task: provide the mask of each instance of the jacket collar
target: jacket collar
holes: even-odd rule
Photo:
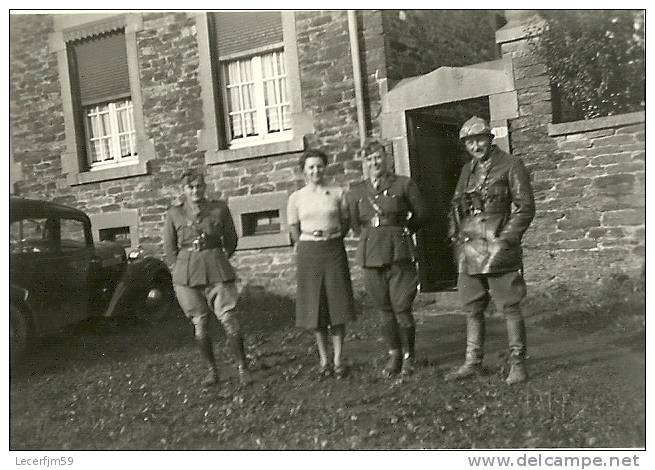
[[[388,189],[392,185],[396,178],[396,175],[392,173],[386,173],[381,179],[380,184],[377,190],[374,187],[370,178],[367,181],[367,187],[368,191],[374,194],[378,194]]]
[[[488,158],[486,161],[489,169],[495,164],[499,157],[502,153],[502,150],[497,147],[496,145],[492,145],[490,153]],[[470,169],[472,173],[476,171],[477,165],[481,163],[480,161],[471,157],[471,162]]]
[[[207,199],[203,199],[197,206],[197,208],[195,211],[191,204],[190,205],[184,197],[182,207],[183,205],[184,210],[188,217],[193,218],[191,219],[198,217],[205,209],[207,205]]]

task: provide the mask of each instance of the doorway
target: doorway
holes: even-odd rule
[[[441,118],[433,113],[417,111],[409,111],[407,115],[410,172],[412,177],[419,187],[427,212],[424,228],[417,233],[417,243],[419,262],[419,277],[422,292],[434,292],[453,289],[456,285],[457,269],[448,237],[448,215],[450,208],[450,203],[463,163],[458,138],[459,124],[453,120]]]

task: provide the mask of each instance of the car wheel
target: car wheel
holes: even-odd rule
[[[18,365],[25,355],[29,340],[29,323],[24,311],[17,305],[10,303],[10,326],[9,331],[10,353],[10,368],[13,369]]]
[[[165,278],[156,278],[150,282],[143,293],[143,298],[140,304],[140,308],[136,311],[136,315],[139,319],[154,323],[160,322],[166,319],[172,311],[175,300],[171,279]]]

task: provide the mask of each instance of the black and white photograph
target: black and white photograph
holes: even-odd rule
[[[243,465],[292,468],[374,465],[384,469],[417,465],[450,468],[622,468],[647,466],[646,414],[646,9],[614,4],[625,9],[556,9],[576,6],[540,2],[539,9],[492,9],[493,4],[429,5],[404,10],[399,3],[313,5],[164,3],[155,8],[29,9],[29,2],[7,11],[9,200],[7,387],[7,462],[13,467],[141,468],[145,465]]]

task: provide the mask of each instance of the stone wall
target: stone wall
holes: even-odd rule
[[[34,15],[24,16],[10,15],[10,114],[11,138],[14,160],[21,169],[22,180],[16,183],[17,188],[21,194],[42,194],[53,193],[57,196],[57,181],[61,174],[61,161],[59,157],[64,148],[64,124],[56,57],[48,52],[47,42],[48,34],[53,31],[53,21],[51,15]]]
[[[526,238],[527,263],[535,272],[532,277],[537,280],[584,283],[598,281],[612,273],[624,272],[637,277],[643,268],[645,260],[645,118],[642,112],[550,126],[550,137],[557,147],[550,159],[554,164],[553,168],[533,170],[538,215]]]
[[[204,153],[198,150],[198,132],[204,128],[200,85],[198,77],[199,60],[197,31],[193,17],[184,13],[155,12],[142,14],[143,28],[136,34],[146,135],[154,144],[156,158],[149,162],[149,175],[69,186],[62,171],[61,156],[65,149],[64,116],[56,55],[48,50],[48,37],[54,30],[53,15],[11,15],[11,104],[13,157],[21,169],[23,179],[16,184],[18,194],[25,197],[47,199],[76,207],[92,214],[138,209],[139,243],[149,252],[162,256],[162,228],[166,210],[179,196],[177,178],[182,168],[204,164]],[[295,14],[303,110],[313,115],[315,133],[307,138],[309,146],[321,146],[331,157],[327,172],[330,182],[344,186],[361,178],[361,162],[353,158],[359,143],[354,86],[347,17],[346,11],[310,11]],[[209,196],[222,198],[284,190],[290,193],[304,185],[302,175],[297,166],[298,152],[213,165],[206,168]],[[244,284],[253,284],[277,291],[290,292],[294,287],[293,250],[289,247],[239,251],[233,258]],[[378,80],[385,72],[380,12],[358,12],[361,35],[370,47],[361,49],[368,80],[366,102],[370,133],[377,133],[374,115],[380,107]],[[354,241],[348,240],[349,251],[352,256]],[[361,276],[354,269],[356,281]]]
[[[494,39],[495,29],[494,12],[490,10],[385,10],[383,15],[387,63],[387,77],[392,80],[398,80],[427,73],[443,66],[463,66],[497,59],[497,53]]]
[[[524,17],[514,24],[510,21],[507,27],[514,37],[499,30],[502,54],[513,58],[515,83],[518,95],[519,117],[508,122],[513,153],[522,157],[532,175],[536,202],[536,218],[524,237],[526,279],[533,284],[565,283],[583,293],[592,292],[587,288],[613,273],[624,273],[639,277],[645,262],[645,114],[637,113],[553,125],[550,82],[545,67],[532,52],[524,25],[531,24]]]
[[[199,151],[198,134],[204,128],[199,71],[198,35],[194,18],[186,13],[150,12],[142,13],[143,27],[136,33],[146,137],[154,143],[156,158],[150,162],[150,174],[121,179],[70,186],[62,172],[61,155],[66,151],[63,107],[56,54],[49,50],[48,37],[54,30],[53,15],[10,15],[10,108],[13,158],[22,176],[15,186],[21,196],[54,200],[95,214],[137,209],[139,242],[150,251],[161,256],[161,234],[166,208],[178,198],[177,176],[183,167],[205,163],[203,152]],[[502,36],[499,42],[503,55],[512,55],[520,115],[508,123],[514,153],[523,157],[533,176],[537,201],[537,218],[525,236],[527,279],[532,282],[567,281],[571,279],[594,281],[609,271],[639,271],[644,259],[645,229],[644,225],[645,187],[643,119],[617,117],[591,125],[573,124],[564,129],[552,125],[550,86],[544,67],[531,55],[526,33]],[[486,12],[366,10],[358,13],[367,133],[378,136],[381,97],[393,81],[430,71],[441,65],[461,65],[494,59],[493,27]],[[303,111],[313,115],[314,134],[306,137],[309,145],[323,147],[331,156],[327,178],[345,187],[362,177],[361,163],[355,156],[359,138],[347,15],[346,11],[303,11],[295,14]],[[304,184],[297,164],[298,152],[212,165],[206,169],[210,195],[224,198],[275,191],[294,191]],[[244,283],[282,292],[293,291],[295,273],[292,248],[282,247],[239,251],[234,259]],[[353,265],[353,276],[358,286],[361,272]],[[346,240],[352,256],[355,240]],[[503,30],[513,29],[511,22]]]

